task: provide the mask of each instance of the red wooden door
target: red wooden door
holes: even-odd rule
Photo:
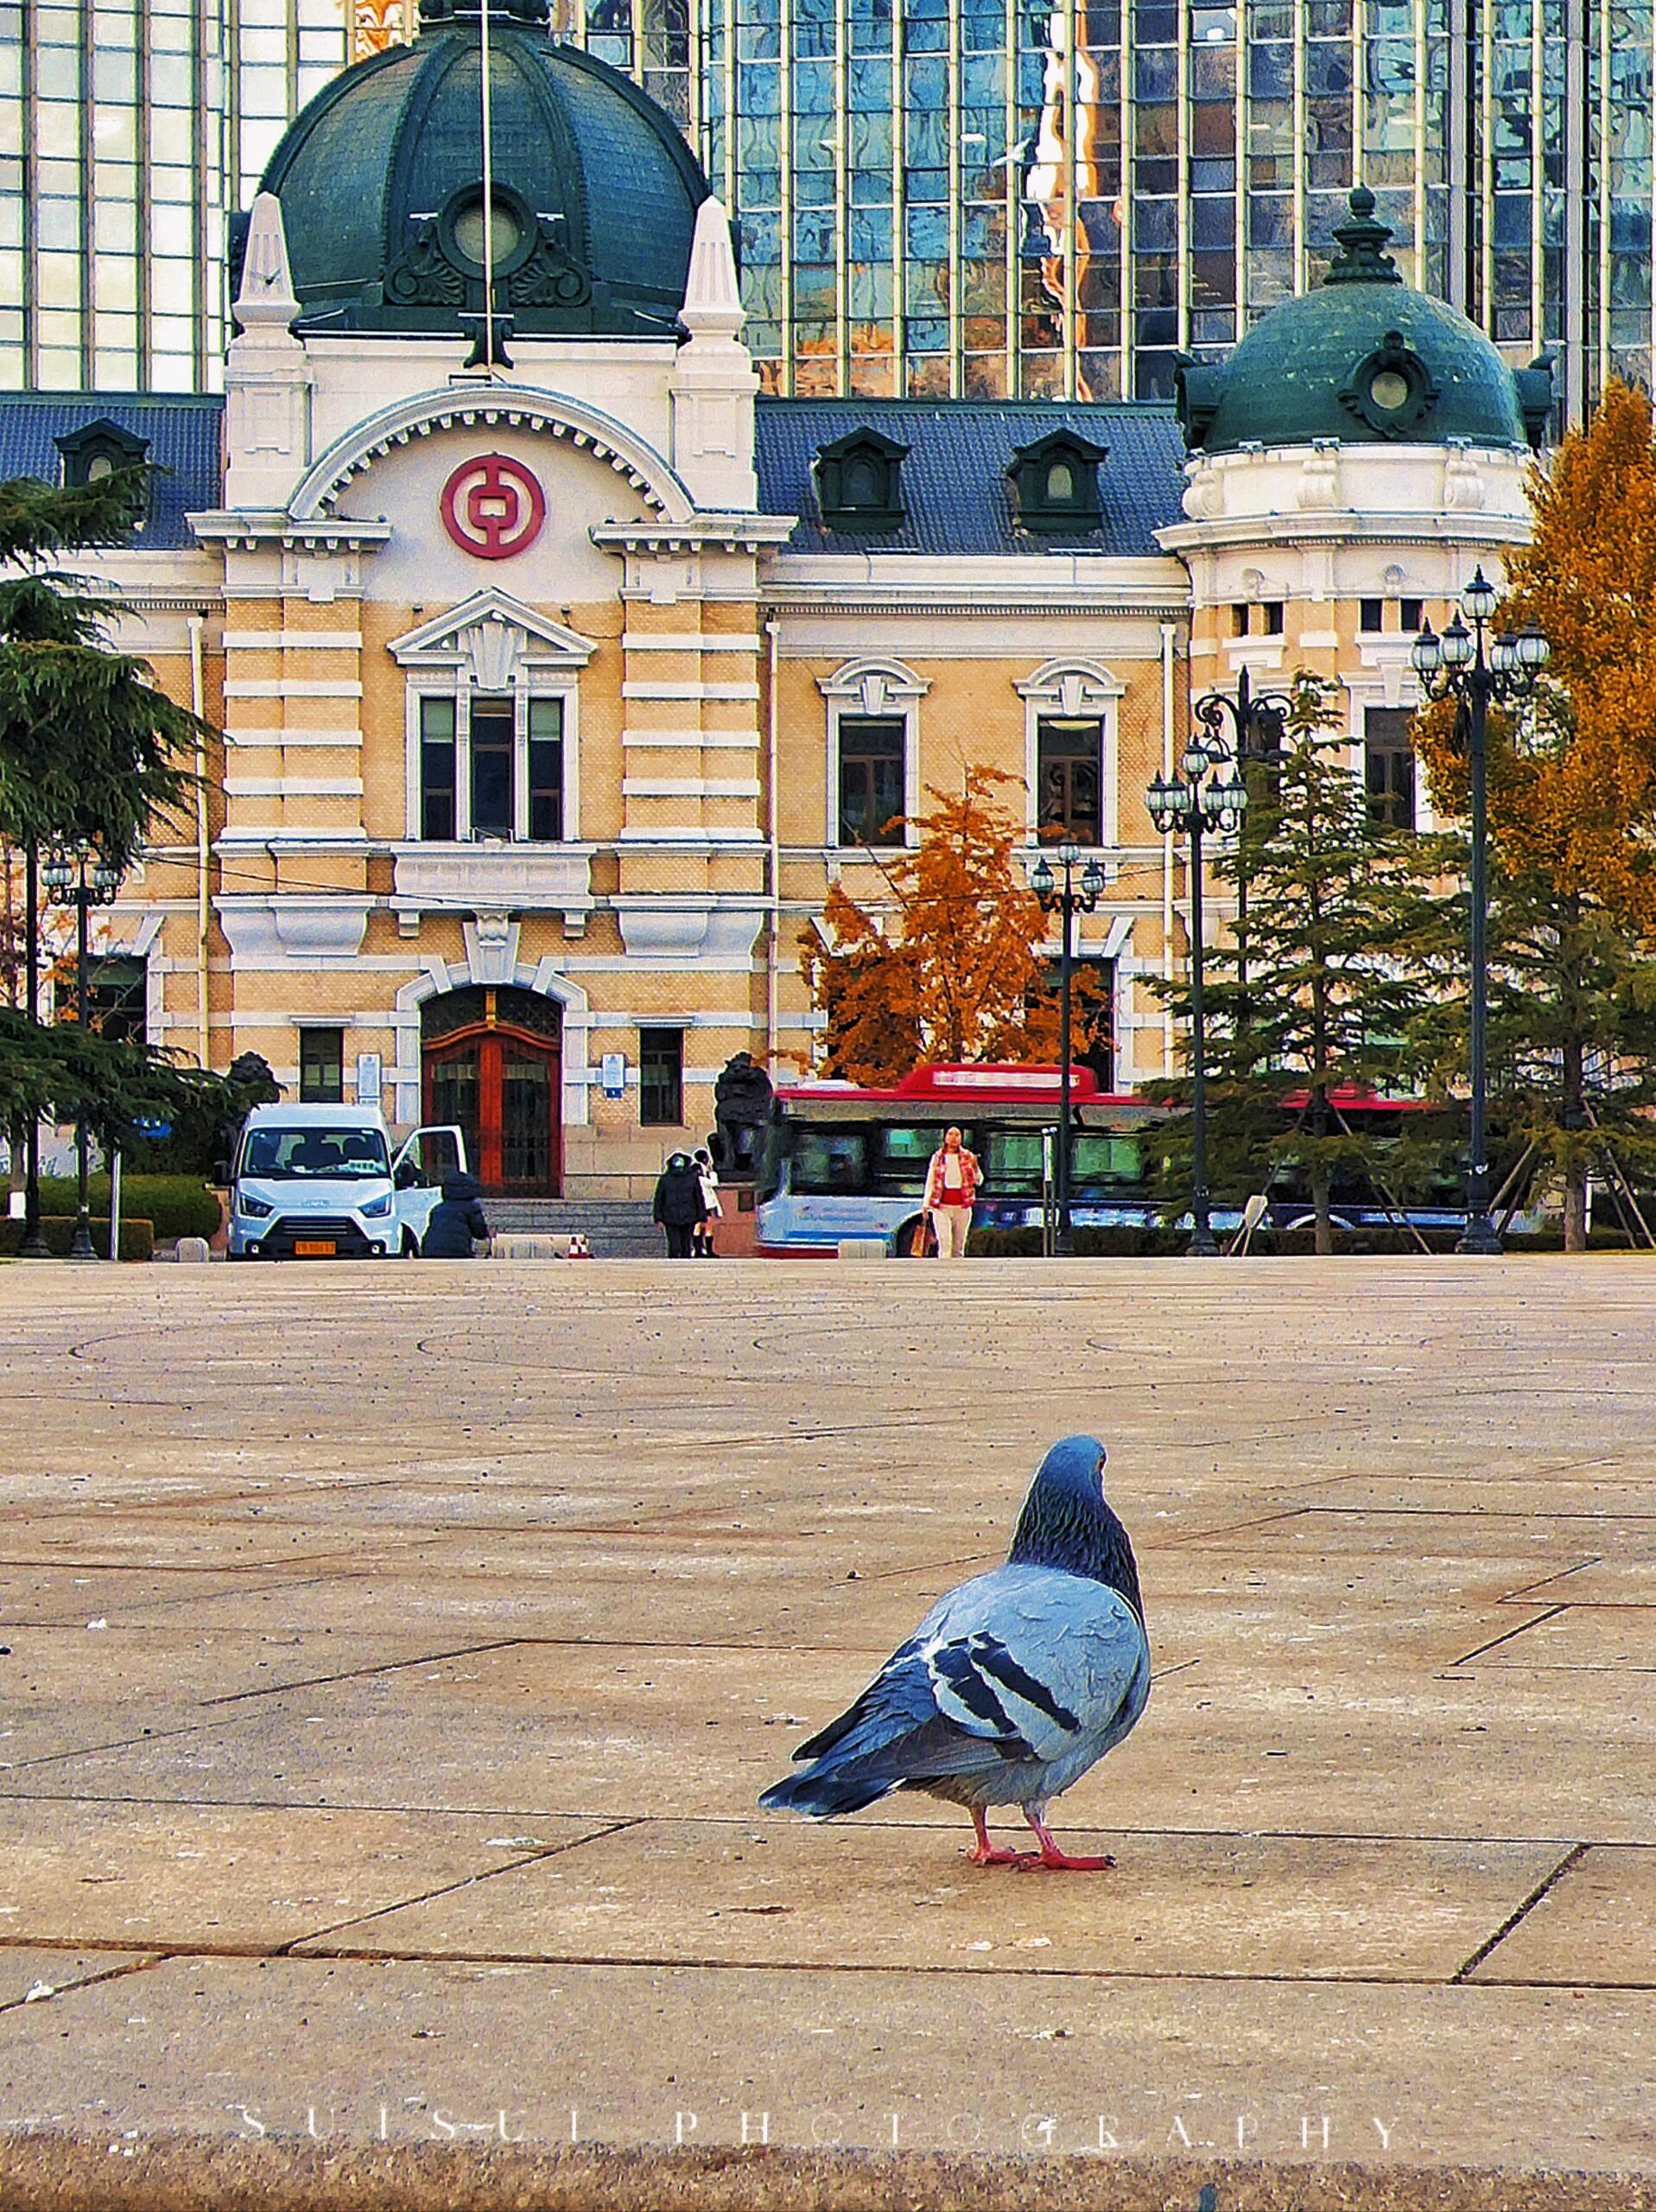
[[[505,1027],[479,1027],[454,1034],[428,1050],[425,1058],[425,1117],[429,1122],[457,1122],[464,1133],[473,1172],[486,1192],[516,1195],[555,1195],[561,1188],[560,1053],[555,1042]]]

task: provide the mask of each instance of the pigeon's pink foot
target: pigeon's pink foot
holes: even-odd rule
[[[974,1810],[973,1816],[976,1838],[974,1847],[966,1854],[969,1864],[979,1866],[1008,1866],[1023,1870],[1039,1864],[1037,1854],[1016,1851],[993,1844],[988,1837],[985,1815],[980,1811]]]
[[[1064,1852],[1044,1822],[1032,1815],[1025,1815],[1040,1846],[1039,1853],[1024,1854],[1020,1863],[1024,1868],[1058,1871],[1105,1871],[1114,1868],[1116,1863],[1111,1855],[1072,1855]]]

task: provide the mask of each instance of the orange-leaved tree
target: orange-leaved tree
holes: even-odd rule
[[[999,789],[1020,780],[985,765],[967,765],[958,794],[927,786],[930,810],[913,817],[917,844],[868,853],[884,877],[886,896],[877,906],[863,907],[837,884],[829,891],[820,926],[813,922],[801,935],[802,966],[815,1007],[827,1019],[822,1071],[866,1084],[891,1084],[924,1062],[1051,1062],[1058,1051],[1059,1007],[1041,946],[1050,925],[1013,860],[1023,832]],[[1097,988],[1083,969],[1075,979],[1075,1050],[1083,1052],[1101,1001]]]
[[[1656,454],[1650,397],[1612,381],[1589,428],[1569,435],[1545,474],[1538,468],[1531,486],[1535,524],[1531,543],[1509,563],[1511,593],[1501,613],[1503,625],[1538,624],[1551,644],[1545,709],[1520,730],[1507,717],[1492,716],[1488,747],[1490,840],[1500,861],[1518,871],[1539,868],[1563,889],[1587,892],[1642,932],[1656,925]],[[1455,740],[1452,715],[1439,708],[1423,717],[1419,738],[1436,795],[1458,810],[1466,800],[1466,762]]]
[[[1603,1159],[1602,1131],[1630,1168],[1656,1162],[1648,1108],[1656,1033],[1656,454],[1650,398],[1612,382],[1588,429],[1571,434],[1532,487],[1535,528],[1530,545],[1513,558],[1502,626],[1539,625],[1551,647],[1545,683],[1528,711],[1490,715],[1487,742],[1491,877],[1490,1057],[1496,1110],[1564,1186],[1566,1249],[1585,1245],[1589,1168]],[[1427,709],[1418,723],[1419,747],[1438,806],[1462,814],[1468,804],[1468,757],[1451,705]]]

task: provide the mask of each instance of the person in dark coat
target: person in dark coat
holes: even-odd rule
[[[707,1211],[700,1171],[688,1154],[678,1151],[670,1156],[654,1191],[653,1219],[664,1229],[669,1258],[693,1257],[693,1235],[707,1219]]]
[[[473,1239],[487,1239],[491,1232],[480,1203],[480,1185],[470,1173],[455,1172],[446,1176],[441,1185],[441,1198],[432,1215],[420,1248],[422,1258],[455,1259],[473,1257]]]

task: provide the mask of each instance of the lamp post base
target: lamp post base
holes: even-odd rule
[[[1481,1212],[1469,1215],[1464,1230],[1454,1248],[1455,1254],[1478,1256],[1502,1256],[1504,1249],[1488,1213]]]
[[[1210,1228],[1204,1222],[1193,1228],[1184,1257],[1215,1258],[1220,1256],[1220,1249]]]
[[[89,1215],[83,1211],[78,1217],[67,1257],[72,1261],[96,1261],[98,1256],[92,1241]]]
[[[45,1260],[51,1256],[37,1224],[32,1231],[26,1234],[19,1248],[17,1257],[29,1260]]]

